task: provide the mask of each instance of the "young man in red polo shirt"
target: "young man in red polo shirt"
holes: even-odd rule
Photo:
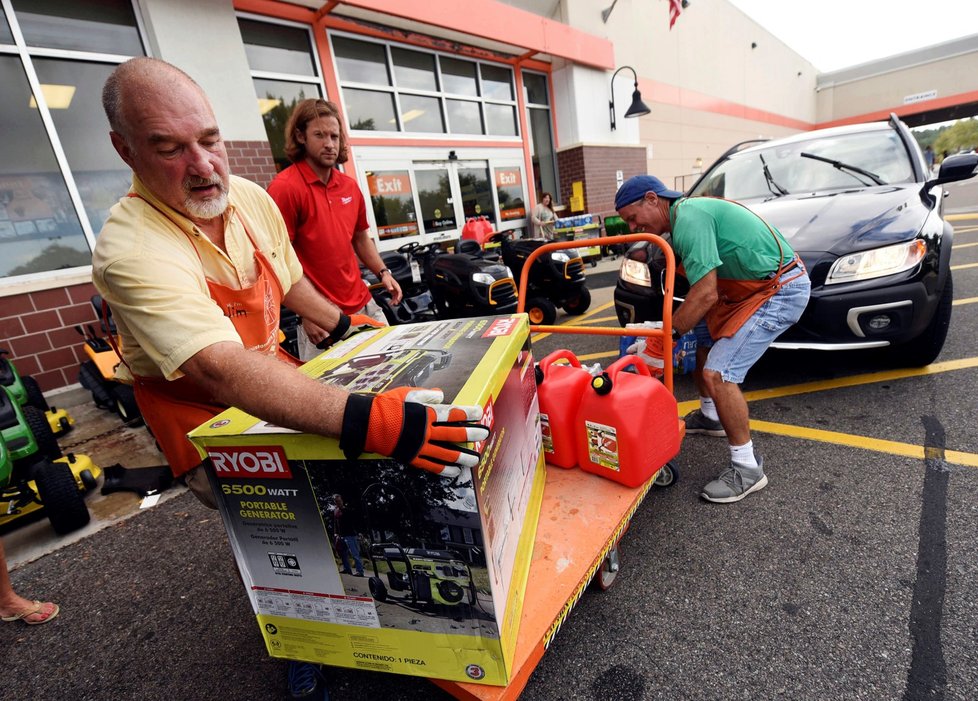
[[[379,278],[395,304],[400,303],[402,294],[398,284],[384,264],[369,233],[364,199],[355,180],[336,169],[335,165],[347,161],[347,146],[336,104],[320,99],[306,99],[297,104],[285,127],[285,151],[293,164],[278,174],[267,189],[281,211],[294,247],[306,275],[320,291],[347,314],[364,314],[386,324],[385,316],[362,281],[359,265],[360,261]],[[304,318],[298,334],[300,359],[308,360],[318,354],[317,344],[328,338],[328,332]]]

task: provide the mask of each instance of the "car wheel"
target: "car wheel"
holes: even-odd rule
[[[111,390],[114,402],[115,410],[126,425],[133,427],[140,426],[143,422],[142,416],[134,395],[134,391],[131,386],[122,384],[116,384]]]
[[[578,296],[567,301],[563,307],[567,314],[572,315],[580,315],[587,311],[591,303],[591,293],[585,286]]]
[[[924,332],[908,343],[902,344],[892,350],[900,364],[912,367],[924,366],[934,362],[940,354],[946,339],[951,317],[953,300],[953,287],[952,278],[949,271],[945,287],[934,315]]]
[[[557,315],[557,308],[551,301],[545,298],[532,298],[527,301],[526,310],[528,314],[530,323],[536,325],[552,325],[556,319]]]
[[[62,535],[81,528],[89,522],[90,516],[82,494],[68,465],[62,462],[50,462],[39,467],[35,476],[38,493],[48,518],[55,532]]]
[[[26,396],[26,403],[39,409],[43,412],[49,411],[50,407],[42,392],[38,383],[35,378],[28,376],[23,376],[22,381],[25,388]]]
[[[24,405],[23,410],[25,421],[34,437],[40,455],[49,460],[54,460],[62,456],[62,452],[56,438],[44,413],[36,407],[29,405]]]

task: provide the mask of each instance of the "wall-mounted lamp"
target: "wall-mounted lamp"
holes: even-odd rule
[[[752,42],[751,45],[751,49],[755,49],[757,48],[757,44],[756,42]]]
[[[450,161],[454,161],[458,160],[458,158],[457,154],[454,150],[450,150],[449,154],[448,155],[448,160]]]
[[[634,81],[634,90],[632,96],[632,102],[630,106],[626,111],[624,115],[625,118],[637,117],[646,115],[651,112],[650,108],[642,101],[640,92],[638,88],[637,75],[633,68],[629,66],[623,66],[617,69],[613,75],[611,83],[611,99],[609,103],[610,113],[610,125],[612,131],[616,130],[615,104],[614,97],[614,79],[621,70],[628,69],[633,73]]]
[[[697,157],[694,162],[693,169],[698,172],[698,171],[702,170],[703,164],[703,160],[701,157]]]

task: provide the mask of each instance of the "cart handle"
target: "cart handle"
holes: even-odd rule
[[[647,233],[630,234],[586,239],[588,246],[608,246],[618,244],[629,244],[641,241],[647,241],[659,247],[663,252],[666,262],[665,279],[663,290],[662,329],[649,328],[619,329],[604,327],[530,325],[530,331],[535,332],[601,335],[613,336],[662,337],[664,357],[670,360],[663,363],[663,383],[672,393],[673,389],[673,370],[672,311],[676,265],[674,253],[668,243],[660,236]],[[529,272],[536,259],[545,253],[557,250],[581,247],[581,240],[549,242],[531,252],[524,263],[519,279],[517,312],[522,314],[525,310]]]

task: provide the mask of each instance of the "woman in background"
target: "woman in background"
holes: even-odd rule
[[[553,208],[552,197],[551,193],[543,192],[540,197],[538,203],[533,210],[532,217],[534,236],[540,238],[550,241],[554,239],[554,234],[556,215]]]

